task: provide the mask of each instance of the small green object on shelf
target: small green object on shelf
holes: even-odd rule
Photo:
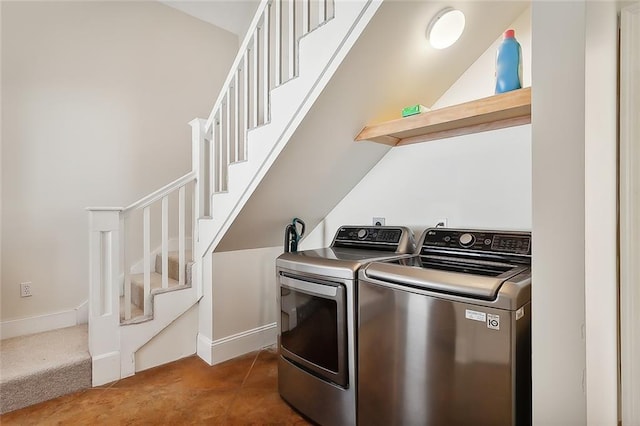
[[[403,108],[402,113],[402,117],[405,117],[414,115],[429,111],[429,108],[419,104],[415,104],[417,105],[413,105]]]

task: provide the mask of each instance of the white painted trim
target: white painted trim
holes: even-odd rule
[[[88,321],[88,301],[85,301],[74,309],[65,311],[25,318],[5,321],[0,324],[0,338],[5,339],[64,328],[87,323]]]
[[[585,304],[586,405],[588,426],[615,425],[618,419],[618,292],[617,246],[618,242],[617,181],[618,170],[617,157],[617,81],[618,75],[617,60],[618,28],[617,21],[618,10],[614,2],[587,1],[586,5],[585,98],[584,191],[585,245],[585,280],[584,284]]]
[[[228,360],[265,347],[275,344],[277,335],[277,323],[272,323],[266,325],[212,341],[204,336],[198,334],[198,356],[211,365],[218,364]]]
[[[640,215],[640,198],[637,193],[640,189],[640,126],[637,121],[640,111],[640,83],[637,71],[640,67],[640,44],[637,36],[640,32],[640,2],[621,10],[620,126],[620,267],[621,385],[621,419],[623,425],[640,425],[640,407],[637,403],[640,399],[640,369],[637,361],[640,357],[640,280],[640,267],[637,262],[640,257],[640,225],[637,220]]]
[[[92,386],[98,386],[115,381],[120,379],[120,352],[115,351],[97,356],[92,358]]]
[[[87,324],[88,322],[89,308],[88,300],[87,300],[82,303],[76,308],[75,307],[76,315],[76,324]]]
[[[213,355],[212,353],[213,341],[201,333],[198,333],[197,342],[197,355],[209,365],[213,365]]]

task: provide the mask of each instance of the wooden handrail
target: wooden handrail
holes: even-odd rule
[[[165,196],[196,179],[196,173],[192,171],[150,194],[135,202],[123,209],[123,213],[126,214],[134,210],[146,207],[161,199]]]

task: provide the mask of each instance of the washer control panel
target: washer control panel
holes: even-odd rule
[[[437,249],[446,249],[465,250],[477,252],[491,252],[521,255],[531,255],[531,234],[526,232],[494,231],[464,230],[441,228],[431,228],[426,230],[423,239],[421,252],[430,251]]]

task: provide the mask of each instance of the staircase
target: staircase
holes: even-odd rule
[[[263,0],[259,6],[209,118],[192,120],[192,170],[182,177],[127,207],[104,207],[88,208],[90,219],[90,276],[89,347],[92,359],[92,381],[95,386],[135,374],[135,352],[195,304],[200,303],[198,355],[209,363],[213,362],[211,351],[212,321],[211,266],[211,254],[293,134],[379,6],[381,1],[363,0]]]
[[[155,258],[154,271],[150,271],[150,287],[151,301],[155,295],[176,290],[180,290],[182,286],[190,286],[191,282],[192,251],[185,251],[185,260],[181,261],[179,252],[174,251],[168,253],[166,265],[162,254],[157,254]],[[131,295],[131,316],[127,318],[124,310],[125,302],[124,295],[120,299],[120,324],[125,325],[139,323],[144,321],[151,320],[153,316],[144,314],[145,300],[145,273],[138,273],[130,275]],[[163,288],[163,269],[167,271],[167,286]],[[180,274],[181,266],[184,271],[184,275]],[[152,312],[153,304],[150,307]]]

